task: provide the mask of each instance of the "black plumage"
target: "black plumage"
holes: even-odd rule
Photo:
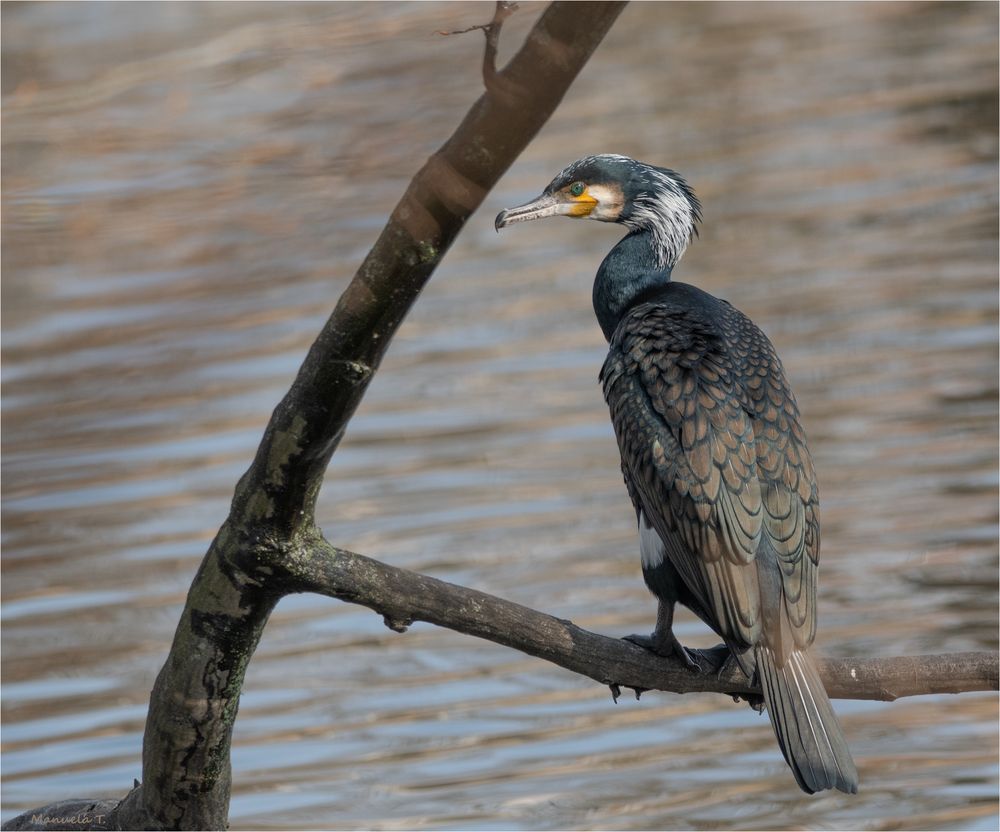
[[[816,594],[819,553],[819,504],[815,473],[793,395],[776,352],[763,332],[732,305],[692,286],[671,281],[671,272],[695,232],[701,206],[686,182],[672,170],[650,166],[622,156],[602,155],[579,160],[559,174],[536,200],[498,215],[496,226],[558,214],[622,223],[630,232],[603,260],[594,283],[594,309],[610,347],[600,376],[621,453],[624,481],[637,513],[644,579],[660,602],[656,629],[650,637],[629,637],[662,655],[676,654],[695,669],[697,665],[675,638],[671,628],[675,604],[683,603],[720,635],[745,673],[760,680],[765,704],[781,748],[801,788],[810,793],[830,788],[856,793],[858,776],[840,726],[808,652],[816,633]]]

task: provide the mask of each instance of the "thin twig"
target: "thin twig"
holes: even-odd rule
[[[493,20],[485,24],[477,24],[464,29],[456,30],[436,30],[435,34],[443,36],[449,36],[465,34],[473,31],[480,30],[488,31],[492,27],[502,24],[503,20],[513,12],[519,9],[517,3],[500,1],[496,3],[497,7]]]
[[[500,32],[504,21],[518,9],[517,3],[498,0],[493,18],[489,23],[474,25],[464,29],[447,31],[440,30],[436,33],[443,36],[459,35],[478,30],[483,30],[486,38],[482,69],[484,84],[487,90],[495,90],[497,86],[498,74],[496,66],[496,61]]]
[[[308,353],[288,393],[275,408],[252,464],[237,485],[229,517],[213,542],[194,579],[167,660],[154,685],[144,734],[142,783],[119,804],[108,824],[114,828],[221,829],[228,825],[231,770],[229,751],[245,672],[276,601],[292,589],[276,578],[273,560],[264,572],[250,569],[255,558],[265,563],[267,553],[298,549],[313,530],[315,502],[329,462],[398,327],[455,238],[491,188],[543,125],[624,7],[624,2],[553,3],[544,10],[523,44],[503,70],[503,95],[488,90],[472,106],[452,135],[415,176]],[[5,828],[31,828],[33,815],[52,814],[45,807],[10,820]],[[387,615],[389,625],[405,627],[407,615]],[[98,825],[73,819],[74,831]]]

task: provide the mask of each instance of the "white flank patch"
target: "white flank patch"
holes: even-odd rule
[[[663,562],[665,555],[663,544],[657,532],[647,522],[643,512],[639,512],[639,529],[641,562],[644,569],[651,569],[657,567]]]

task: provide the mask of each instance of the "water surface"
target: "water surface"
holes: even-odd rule
[[[588,300],[593,271],[621,233],[614,227],[555,221],[493,233],[493,214],[534,195],[567,162],[593,152],[621,152],[682,170],[705,202],[705,225],[676,274],[734,302],[770,333],[796,389],[820,477],[824,516],[819,651],[837,656],[997,649],[997,12],[995,4],[635,4],[627,9],[546,127],[473,218],[402,328],[330,468],[318,515],[331,541],[383,560],[500,595],[614,636],[651,628],[656,609],[640,578],[633,520],[596,377],[605,349]],[[447,136],[479,93],[480,35],[442,38],[433,32],[486,20],[489,4],[52,4],[3,6],[3,817],[67,796],[121,795],[138,775],[145,707],[191,580],[274,405],[413,172]],[[607,689],[518,653],[420,623],[399,637],[369,611],[316,596],[283,600],[250,667],[234,741],[233,828],[510,829],[997,828],[997,705],[993,693],[837,704],[862,775],[861,795],[801,795],[781,759],[767,721],[722,697],[654,694],[613,704]],[[529,3],[508,22],[501,51],[509,55],[541,8]],[[707,646],[715,640],[689,615],[678,622],[682,641]]]

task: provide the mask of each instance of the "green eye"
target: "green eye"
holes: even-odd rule
[[[569,190],[570,194],[574,197],[578,197],[582,195],[586,188],[585,183],[581,181],[577,181],[570,186]]]

